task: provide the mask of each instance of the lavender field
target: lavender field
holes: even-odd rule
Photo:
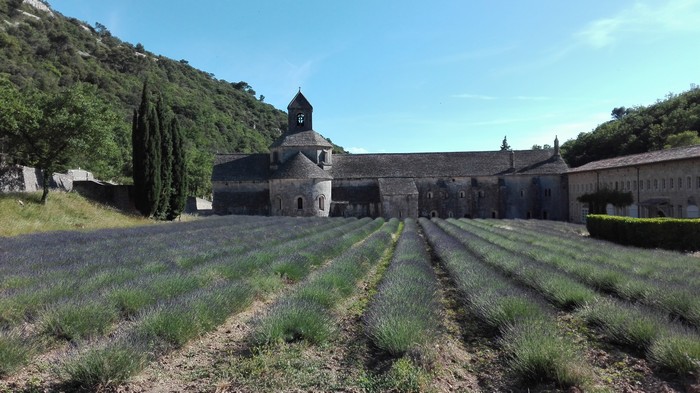
[[[584,227],[550,221],[520,220],[412,220],[293,218],[232,216],[208,218],[192,222],[86,232],[54,232],[0,239],[0,391],[82,390],[175,391],[502,391],[619,391],[691,391],[700,387],[700,258],[678,253],[627,248],[587,238]]]

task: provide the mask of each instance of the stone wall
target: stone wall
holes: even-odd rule
[[[700,201],[700,158],[689,159],[640,165],[636,167],[629,167],[602,169],[596,171],[574,172],[568,174],[568,182],[570,214],[570,221],[580,223],[585,222],[584,213],[588,212],[588,206],[579,202],[577,198],[584,194],[591,193],[603,188],[625,192],[632,192],[634,202],[631,206],[617,208],[612,206],[608,206],[608,214],[635,217],[656,217],[662,215],[667,217],[686,218],[697,218]]]
[[[212,207],[215,214],[265,215],[270,215],[269,207],[270,195],[267,181],[261,182],[254,181],[246,182],[212,182],[214,198]]]
[[[509,218],[532,219],[566,220],[568,216],[568,192],[565,175],[541,175],[539,176],[508,176],[503,178],[505,186],[502,190],[504,201],[504,217]]]
[[[498,178],[492,177],[457,177],[453,178],[426,178],[416,179],[416,184],[419,192],[418,199],[419,216],[428,217],[453,218],[500,218],[499,210],[500,190]]]
[[[332,182],[333,204],[331,212],[331,216],[350,217],[369,217],[376,218],[382,216],[380,194],[379,187],[376,179],[334,179]]]
[[[135,213],[136,211],[133,200],[133,186],[129,185],[116,185],[94,181],[72,181],[73,190],[83,196],[96,202],[112,206],[123,211]]]
[[[313,216],[328,217],[331,209],[332,194],[331,181],[327,179],[275,179],[270,181],[270,197],[271,215],[294,216]]]

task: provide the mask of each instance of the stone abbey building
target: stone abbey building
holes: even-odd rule
[[[567,220],[569,216],[567,173],[568,167],[559,154],[558,140],[551,150],[383,154],[333,154],[333,145],[313,129],[313,107],[300,91],[288,105],[288,130],[271,145],[269,154],[223,154],[217,155],[212,176],[214,212],[218,214],[372,217],[397,218],[415,217],[529,218]]]

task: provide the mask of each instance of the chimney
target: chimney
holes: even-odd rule
[[[515,169],[514,161],[515,159],[514,155],[514,151],[512,150],[510,150],[510,169],[513,170]]]

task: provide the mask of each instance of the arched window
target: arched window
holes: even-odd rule
[[[437,217],[437,211],[431,211],[430,216],[431,214],[432,219],[433,218]]]
[[[298,126],[302,126],[304,125],[305,117],[303,113],[298,113],[297,116],[297,124]]]
[[[297,209],[302,210],[303,208],[303,199],[300,197],[298,197],[297,200]]]
[[[318,199],[319,206],[319,210],[321,210],[321,211],[325,210],[325,198],[322,194]]]
[[[427,194],[427,198],[430,199],[432,199],[433,195],[433,194],[432,192],[428,192]]]
[[[460,191],[459,193],[459,197],[461,198],[465,198],[465,193],[464,191]]]

